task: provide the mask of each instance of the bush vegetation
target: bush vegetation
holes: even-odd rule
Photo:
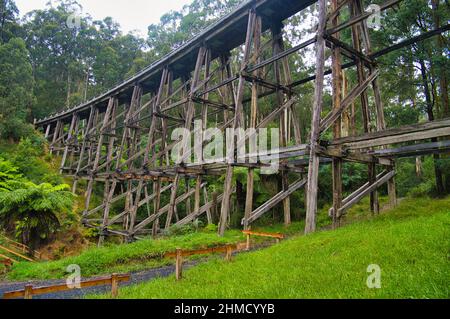
[[[9,160],[0,157],[0,225],[3,230],[25,244],[35,247],[49,239],[56,231],[60,230],[61,224],[68,225],[77,219],[72,210],[75,196],[68,190],[69,186],[61,183],[63,179],[57,175],[54,170],[46,159],[45,148],[45,142],[38,134],[32,138],[23,139],[18,145],[9,147]]]

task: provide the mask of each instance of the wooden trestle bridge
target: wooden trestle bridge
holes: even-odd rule
[[[285,224],[291,223],[290,195],[305,187],[307,203],[306,233],[315,231],[316,221],[319,165],[324,164],[333,165],[333,208],[329,211],[336,226],[347,209],[365,196],[370,196],[372,211],[379,210],[377,189],[387,183],[391,206],[396,204],[395,175],[395,158],[450,151],[450,119],[391,129],[386,126],[378,79],[377,58],[401,48],[448,31],[448,26],[419,35],[376,52],[372,50],[367,20],[371,14],[364,11],[362,0],[331,0],[329,6],[327,0],[251,0],[244,3],[179,48],[112,90],[84,104],[35,122],[51,143],[51,151],[62,155],[61,172],[74,178],[74,192],[80,180],[87,180],[86,200],[83,221],[84,226],[99,228],[102,242],[105,236],[118,235],[130,240],[157,233],[174,225],[185,225],[199,218],[219,224],[219,233],[223,235],[228,223],[233,191],[233,168],[239,166],[249,170],[243,226],[248,229],[254,221],[276,206],[283,207]],[[279,193],[259,208],[254,206],[254,170],[263,167],[263,163],[218,162],[175,165],[168,156],[177,142],[171,140],[172,130],[181,127],[191,129],[200,118],[205,126],[213,122],[221,130],[228,128],[263,128],[276,123],[280,128],[280,148],[266,155],[280,157],[279,178],[283,187]],[[296,46],[287,49],[283,40],[283,22],[317,2],[319,7],[317,34],[310,39],[300,39]],[[343,199],[342,169],[344,161],[364,163],[368,168],[368,182]],[[315,85],[310,136],[303,136],[295,104],[304,102],[297,98],[305,84],[313,81]],[[302,54],[308,46],[315,49],[315,75],[294,81],[296,71],[290,69],[289,59]],[[333,102],[332,111],[325,115],[322,107],[326,76],[332,76]],[[208,193],[207,177],[224,176],[223,194]],[[104,189],[103,204],[92,208],[91,195],[99,186]],[[357,74],[357,84],[349,88],[344,76],[347,69]],[[379,7],[388,14],[402,0],[389,0]],[[263,113],[257,105],[265,102],[275,106],[269,112]],[[351,33],[351,43],[342,42],[340,34],[346,30]],[[355,131],[356,121],[362,121],[363,132]],[[211,212],[218,209],[219,220],[213,220]],[[324,140],[324,133],[330,130],[333,139]],[[331,69],[326,66],[327,55],[331,60]],[[232,69],[239,60],[239,70]],[[355,117],[355,107],[362,116]],[[232,148],[230,155],[236,156]]]

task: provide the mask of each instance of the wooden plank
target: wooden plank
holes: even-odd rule
[[[40,259],[41,253],[35,250],[33,250],[28,246],[24,244],[17,242],[1,234],[0,235],[0,236],[16,249],[18,249],[22,251],[23,253],[32,252],[34,258],[39,259]]]
[[[274,233],[258,232],[246,230],[245,231],[244,229],[243,234],[253,236],[266,237],[273,238],[284,239],[285,237],[283,234],[279,233]]]
[[[224,245],[226,246],[221,246],[209,248],[193,250],[183,250],[179,249],[180,251],[171,252],[164,254],[165,259],[166,258],[175,258],[179,254],[184,257],[186,257],[196,255],[202,255],[218,253],[224,253],[228,252],[230,248],[235,249],[236,249],[236,245]]]
[[[34,260],[15,251],[1,245],[0,244],[0,249],[12,254],[15,256],[16,256],[31,262],[34,262]]]
[[[436,152],[438,153],[450,151],[450,141],[441,141],[435,142],[417,144],[405,146],[394,148],[386,148],[379,150],[370,151],[369,153],[374,156],[379,157],[392,157],[396,158],[405,157],[413,157],[420,156],[424,154],[430,154]]]
[[[384,131],[374,132],[357,137],[348,137],[334,140],[330,143],[330,147],[339,146],[348,149],[357,149],[368,148],[387,145],[427,139],[435,137],[450,136],[450,119],[445,119],[443,120],[406,126],[398,128],[385,130]]]
[[[11,263],[12,262],[17,263],[18,261],[5,255],[1,254],[0,253],[0,258],[2,258],[1,262],[5,264],[6,265]]]

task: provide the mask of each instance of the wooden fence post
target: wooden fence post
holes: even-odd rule
[[[183,263],[182,249],[178,248],[176,250],[176,279],[177,281],[182,279],[182,261]]]
[[[112,274],[111,277],[111,292],[112,298],[117,298],[118,296],[118,275],[116,274]]]
[[[24,299],[28,299],[26,300],[32,299],[33,293],[33,286],[29,284],[30,285],[26,285],[25,288],[24,295]]]
[[[246,250],[249,251],[251,247],[250,234],[247,234]]]
[[[232,247],[231,245],[227,245],[226,250],[226,254],[225,258],[227,261],[231,261],[232,255]]]

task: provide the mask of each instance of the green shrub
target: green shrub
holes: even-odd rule
[[[73,203],[73,194],[67,190],[70,186],[64,185],[53,186],[45,183],[38,185],[31,182],[23,182],[16,185],[15,189],[0,192],[0,222],[4,229],[10,230],[14,225],[16,237],[21,239],[23,243],[33,246],[46,239],[60,227],[60,218],[64,212],[68,218],[74,218],[71,212]]]
[[[218,226],[214,224],[209,224],[204,228],[204,232],[209,233],[217,233],[218,230]]]

